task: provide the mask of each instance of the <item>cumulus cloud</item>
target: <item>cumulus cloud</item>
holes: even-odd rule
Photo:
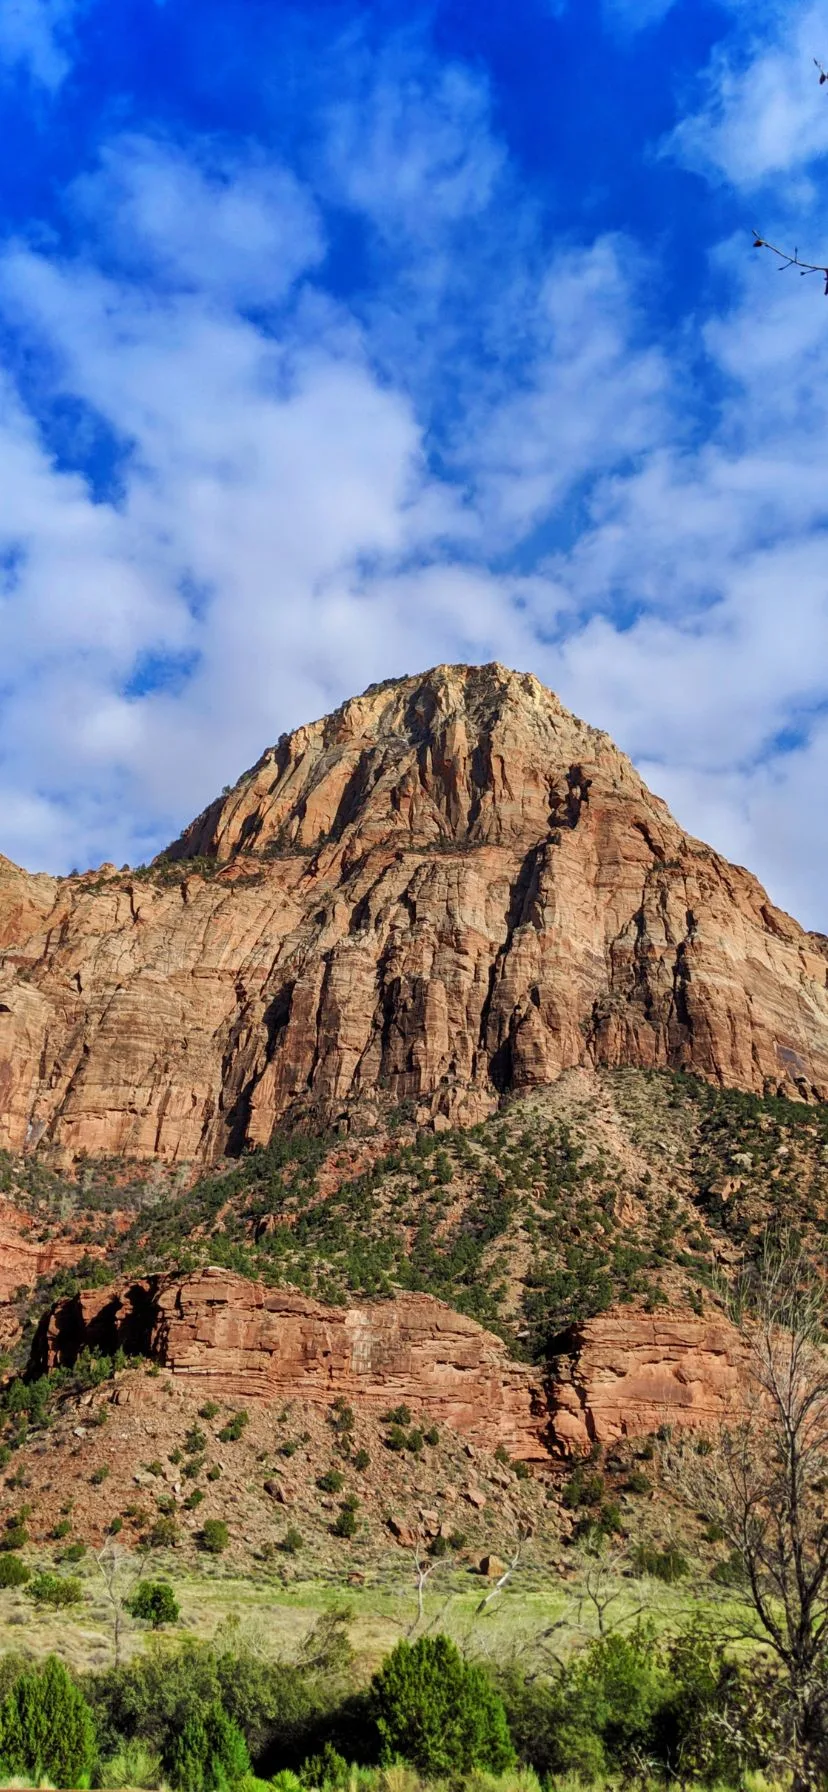
[[[687,825],[764,874],[776,898],[823,924],[826,847],[812,823],[828,762],[828,591],[823,575],[828,518],[828,348],[822,308],[729,242],[716,249],[715,271],[729,298],[669,335],[649,304],[658,276],[624,235],[547,244],[493,127],[486,84],[415,53],[352,69],[353,98],[328,105],[304,179],[264,152],[136,132],[113,139],[67,197],[76,248],[8,241],[0,255],[0,313],[9,351],[0,421],[0,791],[4,850],[35,866],[146,857],[280,733],[375,679],[447,659],[500,659],[540,673],[577,711],[614,732]],[[345,303],[325,287],[327,207],[358,229],[376,279]],[[49,438],[48,413],[63,401],[109,443],[110,477],[93,483],[84,454]],[[700,368],[714,397],[701,419],[692,401]],[[36,389],[16,387],[11,369],[38,367]],[[722,106],[717,63],[709,73],[706,104]],[[755,63],[776,43],[770,12]]]

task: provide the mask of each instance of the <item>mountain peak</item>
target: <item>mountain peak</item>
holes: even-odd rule
[[[462,842],[470,845],[549,832],[567,807],[578,767],[601,768],[609,779],[635,787],[643,800],[653,801],[631,764],[604,734],[577,719],[533,674],[517,673],[495,662],[480,666],[440,665],[422,674],[376,683],[320,720],[281,737],[239,781],[205,810],[161,857],[171,861],[208,857],[223,863],[242,853],[312,848],[348,837],[401,843]]]
[[[685,834],[607,735],[578,720],[533,676],[489,666],[446,666],[372,687],[320,720],[282,737],[236,785],[208,808],[149,872],[39,883],[21,874],[0,877],[0,1145],[32,1149],[44,1140],[69,1155],[78,1150],[191,1160],[266,1142],[285,1122],[365,1127],[400,1102],[436,1128],[478,1120],[507,1093],[536,1089],[578,1065],[687,1069],[725,1086],[828,1100],[828,999],[825,946],[774,907],[756,880]]]

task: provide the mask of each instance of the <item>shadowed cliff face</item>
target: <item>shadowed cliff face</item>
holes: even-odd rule
[[[79,1150],[191,1160],[266,1141],[285,1119],[337,1123],[358,1103],[364,1121],[378,1098],[415,1101],[421,1118],[466,1123],[489,1113],[503,1092],[546,1084],[577,1063],[685,1067],[728,1085],[828,1099],[828,967],[825,944],[774,908],[754,878],[685,835],[606,736],[576,720],[533,678],[492,667],[448,667],[372,689],[323,720],[286,737],[182,835],[148,877],[104,871],[66,880],[29,876],[0,859],[0,1143],[18,1151],[51,1142],[66,1157]]]

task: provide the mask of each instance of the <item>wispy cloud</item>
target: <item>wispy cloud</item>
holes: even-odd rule
[[[37,83],[49,90],[56,90],[65,78],[71,65],[72,29],[84,0],[0,0],[0,67],[23,70]]]

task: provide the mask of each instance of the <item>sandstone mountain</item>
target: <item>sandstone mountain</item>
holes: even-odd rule
[[[491,1113],[503,1094],[548,1084],[576,1065],[686,1068],[726,1087],[824,1100],[828,1097],[828,943],[775,909],[754,877],[685,834],[606,735],[578,721],[534,678],[493,666],[451,667],[373,687],[323,720],[284,736],[147,871],[118,873],[113,867],[64,879],[29,875],[0,859],[0,1144],[17,1153],[45,1145],[66,1162],[79,1152],[207,1161],[269,1139],[285,1121],[347,1125],[356,1106],[363,1124],[382,1107],[409,1103],[421,1124],[463,1125]]]

